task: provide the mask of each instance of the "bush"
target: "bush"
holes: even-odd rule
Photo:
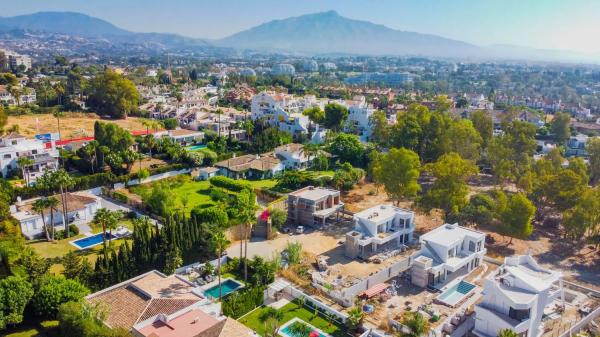
[[[287,220],[287,213],[281,210],[277,209],[273,209],[269,211],[273,227],[280,229],[284,226]]]
[[[165,128],[165,129],[170,130],[176,129],[178,127],[178,123],[177,119],[173,118],[168,118],[164,120],[163,119],[163,124]]]
[[[239,318],[257,307],[263,304],[264,298],[264,286],[257,286],[255,287],[249,288],[233,293],[224,299],[222,303],[222,310],[224,315],[235,318]]]
[[[83,302],[68,302],[61,305],[58,312],[60,336],[67,337],[119,337],[130,336],[127,331],[118,329],[114,330],[105,325],[102,321],[101,314],[96,307],[90,305]]]
[[[46,276],[42,281],[39,289],[32,300],[32,304],[35,314],[39,316],[43,316],[52,318],[55,317],[61,304],[72,301],[80,301],[85,295],[89,293],[88,289],[77,281],[71,279],[67,279],[62,276]]]
[[[204,148],[199,151],[200,152],[204,155],[203,164],[206,166],[213,166],[217,161],[218,156],[217,155],[215,152],[209,149]]]
[[[252,190],[252,185],[248,181],[240,180],[236,180],[222,176],[216,176],[209,179],[210,183],[214,186],[223,188],[231,191],[238,192],[242,191],[244,189]]]
[[[112,196],[113,196],[114,199],[122,203],[125,203],[125,205],[128,201],[128,196],[121,192],[115,191]]]
[[[221,188],[211,188],[210,193],[210,197],[213,201],[218,202],[225,202],[229,200],[230,195]]]

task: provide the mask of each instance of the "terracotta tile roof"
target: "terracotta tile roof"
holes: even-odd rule
[[[250,336],[254,336],[253,331],[244,325],[232,318],[227,318],[220,333],[217,337],[237,337]]]
[[[97,199],[91,195],[87,196],[79,194],[67,193],[66,195],[67,205],[67,209],[68,213],[83,209],[89,204],[96,203]],[[28,202],[23,205],[17,207],[19,211],[25,211],[32,212],[32,208],[33,204],[37,199]],[[58,204],[56,209],[62,212],[62,200],[59,194],[52,196],[58,200]],[[46,211],[50,211],[47,208]]]
[[[108,292],[102,293],[87,300],[91,303],[100,305],[101,310],[106,310],[106,316],[105,323],[112,327],[121,327],[127,329],[131,328],[137,321],[146,308],[151,299],[146,295],[126,285]]]
[[[144,311],[141,315],[136,321],[140,322],[159,314],[171,314],[188,307],[197,302],[198,302],[198,299],[173,299],[155,298],[150,301]]]
[[[261,156],[251,155],[246,155],[229,159],[219,162],[214,165],[217,167],[221,167],[226,168],[231,171],[239,172],[244,171],[251,169],[262,171],[270,170],[274,168],[281,163],[279,159],[275,158],[272,153],[268,153]]]

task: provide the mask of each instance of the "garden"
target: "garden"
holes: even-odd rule
[[[296,299],[279,309],[280,315],[278,320],[281,326],[295,318],[298,318],[316,328],[328,334],[333,337],[346,337],[351,336],[343,323],[338,323],[334,318],[310,307],[309,302],[300,303],[304,301]],[[260,335],[265,337],[269,332],[269,325],[266,320],[273,308],[267,306],[263,306],[253,311],[247,315],[239,319],[239,321],[255,331]]]

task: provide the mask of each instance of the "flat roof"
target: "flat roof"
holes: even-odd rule
[[[485,233],[463,227],[456,224],[445,224],[421,236],[421,239],[444,246],[450,246],[456,243],[456,242],[464,240],[465,237],[469,237],[473,238],[478,239],[485,237]]]
[[[336,190],[328,189],[320,187],[313,187],[312,186],[290,193],[290,195],[293,195],[303,199],[317,201],[326,197],[334,195],[339,195],[340,192]]]
[[[158,319],[142,328],[137,330],[144,336],[169,337],[195,337],[220,323],[220,321],[198,309],[194,309],[165,322],[159,319]]]
[[[406,210],[390,205],[377,205],[354,214],[355,218],[363,219],[375,222],[390,218],[394,216],[399,213],[402,215],[410,216],[414,216],[414,212]]]

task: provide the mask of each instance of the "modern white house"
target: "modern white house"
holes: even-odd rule
[[[345,249],[345,255],[350,258],[367,258],[371,255],[385,249],[398,249],[404,244],[410,243],[413,239],[413,233],[415,229],[414,212],[406,210],[390,205],[378,205],[354,214],[355,229],[346,234]]]
[[[485,233],[454,224],[445,224],[423,235],[419,239],[422,248],[416,255],[411,268],[411,276],[413,284],[423,287],[439,288],[446,284],[457,277],[467,274],[480,265],[486,252],[485,243]]]
[[[356,133],[362,141],[367,142],[372,132],[370,120],[371,116],[376,110],[368,105],[364,96],[356,96],[351,100],[343,101],[342,105],[345,105],[348,109],[349,113],[348,118],[348,131],[352,131]]]
[[[41,175],[47,170],[55,170],[58,166],[58,159],[59,155],[58,151],[51,142],[47,148],[46,144],[42,140],[34,139],[29,139],[16,133],[12,133],[0,138],[0,171],[5,178],[11,170],[19,169],[18,162],[18,158],[24,156],[33,160],[33,164],[25,168],[26,180],[31,184]]]
[[[309,158],[304,151],[304,145],[296,143],[292,143],[290,144],[282,145],[274,149],[274,153],[281,161],[285,167],[285,169],[304,169],[310,167],[310,159],[314,159],[315,157]]]
[[[291,95],[278,93],[266,92],[257,93],[252,99],[251,104],[251,118],[254,120],[263,119],[271,125],[277,127],[280,131],[285,131],[294,135],[300,134],[308,132],[309,124],[309,118],[301,113],[306,109],[318,103],[313,96],[308,96],[300,99]]]
[[[535,261],[531,255],[517,255],[510,257],[506,257],[504,263],[498,270],[487,277],[484,283],[483,300],[475,306],[475,326],[473,333],[481,337],[492,337],[497,336],[498,330],[509,329],[523,337],[540,337],[544,331],[542,319],[545,312],[549,314],[561,310],[564,306],[564,297],[562,273],[543,268]]]
[[[13,217],[19,221],[22,234],[29,239],[44,237],[44,222],[47,226],[54,225],[55,230],[65,230],[64,224],[81,224],[91,222],[97,210],[101,207],[100,200],[95,196],[89,193],[78,192],[80,193],[67,193],[67,218],[63,220],[62,205],[60,195],[54,196],[59,202],[57,206],[52,212],[49,208],[44,211],[44,221],[42,220],[42,215],[33,210],[33,204],[38,198],[28,200],[12,205],[10,209]]]
[[[157,138],[166,137],[170,138],[174,141],[182,145],[191,145],[202,141],[204,137],[204,132],[184,129],[179,129],[163,131],[154,133],[154,137]]]

